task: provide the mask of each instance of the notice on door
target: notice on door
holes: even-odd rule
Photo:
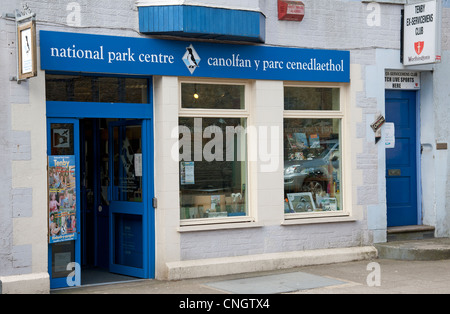
[[[390,123],[385,123],[384,132],[385,144],[385,148],[395,148],[395,127],[394,123],[388,122]]]
[[[142,177],[142,153],[137,153],[135,154],[134,155],[134,160],[135,176],[138,177]]]
[[[406,90],[416,90],[420,89],[420,72],[410,71],[385,71],[385,89]]]

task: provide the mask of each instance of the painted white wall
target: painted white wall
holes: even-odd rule
[[[252,84],[250,109],[250,116],[249,121],[250,125],[254,127],[257,133],[254,139],[249,139],[249,143],[255,145],[253,148],[257,151],[256,161],[252,161],[252,168],[250,174],[249,188],[254,200],[251,213],[256,217],[257,221],[261,222],[265,225],[278,225],[283,219],[283,210],[281,210],[284,194],[284,170],[283,163],[284,157],[283,144],[281,140],[283,132],[283,119],[284,89],[283,82],[279,81],[255,81]]]
[[[167,274],[166,263],[180,260],[180,235],[177,230],[179,226],[180,213],[179,206],[179,165],[176,159],[172,158],[171,153],[173,147],[178,147],[178,136],[173,136],[173,130],[178,131],[178,116],[179,102],[178,81],[178,77],[167,77],[153,77],[154,99],[155,161],[155,196],[158,201],[158,206],[155,211],[156,257],[156,278],[166,278]]]
[[[421,104],[420,109],[420,120],[421,136],[420,141],[423,146],[423,151],[421,157],[421,173],[422,211],[422,224],[436,226],[436,183],[435,181],[436,175],[435,141],[435,127],[429,127],[431,126],[436,126],[433,99],[433,72],[425,72],[421,74],[421,83],[420,100]]]
[[[447,83],[450,66],[449,62],[443,62],[434,66],[432,93],[424,94],[422,97],[426,98],[428,106],[422,109],[427,120],[422,122],[425,137],[422,143],[430,143],[434,149],[430,150],[425,147],[423,157],[423,163],[428,165],[426,169],[423,165],[422,170],[425,181],[422,183],[423,189],[433,193],[433,203],[425,199],[428,195],[424,190],[423,194],[430,212],[424,211],[424,223],[428,222],[436,228],[435,235],[439,237],[446,237],[450,236],[450,197],[448,181],[449,179],[449,167],[450,163],[448,149],[438,151],[436,143],[445,143],[450,144],[450,113],[448,109],[449,105],[450,94]],[[449,50],[442,52],[442,59],[447,61],[450,56]]]
[[[18,134],[29,134],[30,138],[16,145],[15,149],[20,150],[20,146],[26,145],[29,139],[30,147],[30,158],[12,161],[12,191],[31,190],[31,203],[32,209],[29,213],[21,206],[27,206],[27,201],[23,202],[17,201],[17,207],[13,199],[14,212],[12,235],[14,247],[21,248],[17,257],[16,268],[29,268],[30,274],[18,275],[4,279],[7,291],[11,289],[17,293],[23,293],[33,291],[44,292],[49,290],[48,261],[48,233],[47,208],[48,200],[46,163],[47,165],[47,141],[45,103],[45,75],[44,71],[38,71],[38,76],[27,82],[29,90],[29,103],[11,103],[11,129]],[[28,288],[24,287],[18,290],[21,281],[28,281]],[[19,198],[25,195],[16,194]],[[30,282],[36,279],[36,283]],[[38,285],[39,289],[34,290]]]

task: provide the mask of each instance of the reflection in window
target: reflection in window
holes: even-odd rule
[[[244,85],[210,84],[182,83],[182,107],[185,108],[218,109],[244,109],[245,102],[244,99]]]
[[[142,202],[142,142],[141,125],[120,125],[113,128],[113,170],[114,174],[113,183],[113,200],[133,202]]]
[[[320,211],[337,211],[342,209],[341,200],[341,167],[340,138],[340,119],[286,119],[284,121],[284,181],[285,203],[285,213],[290,213]]]
[[[180,213],[181,219],[210,218],[236,216],[244,216],[248,215],[247,202],[247,173],[245,128],[246,124],[246,118],[195,118],[179,117],[180,133]]]
[[[88,102],[132,103],[148,103],[148,80],[142,78],[120,77],[76,76],[78,75],[58,75],[46,74],[46,101],[65,101]]]
[[[284,87],[284,110],[339,110],[340,91],[339,88],[321,88],[299,87]]]
[[[52,278],[63,278],[69,276],[73,271],[67,269],[68,264],[75,262],[75,241],[64,241],[66,242],[52,243],[51,246],[52,246],[51,261]]]

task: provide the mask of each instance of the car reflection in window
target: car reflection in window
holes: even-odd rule
[[[333,175],[333,169],[338,171],[340,162],[339,145],[338,139],[321,143],[321,147],[324,143],[325,148],[319,156],[308,155],[305,160],[298,160],[294,159],[290,160],[285,160],[284,171],[284,183],[285,193],[308,192],[312,192],[313,196],[327,191],[327,186]]]

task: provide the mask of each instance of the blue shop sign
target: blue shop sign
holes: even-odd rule
[[[198,42],[98,35],[45,31],[40,31],[41,66],[42,70],[74,72],[105,73],[141,75],[189,76],[196,77],[298,81],[333,82],[350,82],[350,51],[325,50],[277,47],[254,45],[244,45]]]

